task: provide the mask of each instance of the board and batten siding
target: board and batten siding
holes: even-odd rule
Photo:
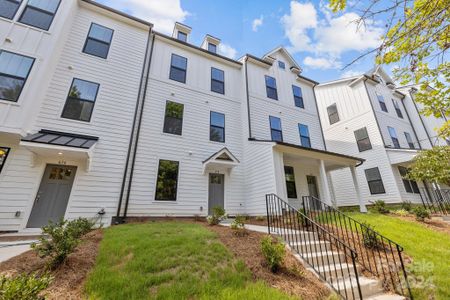
[[[216,59],[163,37],[156,36],[143,116],[128,210],[128,216],[181,216],[204,215],[208,214],[208,173],[220,170],[208,170],[203,175],[203,161],[226,146],[241,163],[229,173],[225,171],[225,197],[224,202],[227,213],[232,214],[245,213],[245,207],[243,191],[245,177],[243,161],[241,102],[244,97],[241,77],[241,65],[230,66],[224,59]],[[159,159],[179,161],[179,170],[177,196],[176,201],[155,201],[155,190]],[[184,104],[182,136],[163,133],[165,109],[167,100]],[[169,79],[171,57],[172,53],[188,58],[186,84],[180,83]],[[210,141],[210,110],[225,114],[225,143]],[[223,70],[225,74],[225,96],[210,91],[211,66]]]

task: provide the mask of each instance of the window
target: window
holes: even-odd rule
[[[278,65],[280,69],[285,69],[285,63],[282,61],[278,61]]]
[[[174,54],[172,54],[171,61],[171,65],[170,74],[169,78],[176,81],[183,83],[187,82],[186,81],[187,60],[187,58]]]
[[[155,200],[170,201],[176,201],[177,195],[177,188],[179,168],[179,162],[177,161],[163,160],[159,160],[158,174],[157,179],[156,187]]]
[[[274,141],[278,141],[282,142],[283,140],[282,131],[281,122],[280,118],[269,116],[270,125],[271,131],[271,139]]]
[[[415,146],[410,134],[408,132],[404,132],[404,134],[410,149],[415,149]]]
[[[170,101],[166,101],[165,117],[164,122],[163,132],[178,135],[182,135],[183,113],[184,109],[184,105],[182,104]]]
[[[21,0],[0,0],[0,17],[3,17],[9,19],[13,19],[21,3]]]
[[[216,92],[222,94],[224,94],[224,71],[211,67],[211,91]]]
[[[221,142],[225,142],[225,115],[221,113],[211,111],[210,116],[210,140],[212,141]]]
[[[178,31],[177,35],[177,39],[184,42],[187,42],[187,34],[183,32],[179,31]]]
[[[295,105],[297,107],[304,108],[304,104],[302,95],[302,91],[300,87],[293,85],[292,86],[293,93]]]
[[[370,193],[373,194],[381,194],[385,193],[385,191],[384,187],[378,167],[374,167],[376,168],[367,169],[365,170],[365,174],[369,187]]]
[[[84,46],[83,51],[85,53],[106,59],[108,55],[109,50],[113,34],[113,30],[103,26],[93,23],[92,23]]]
[[[209,43],[208,44],[208,51],[213,53],[217,53],[217,46],[215,44]]]
[[[335,103],[327,107],[327,111],[329,119],[330,125],[331,125],[339,121],[339,115],[338,113],[336,104]]]
[[[59,6],[60,0],[29,0],[18,22],[45,30],[49,29],[53,20],[55,14]]]
[[[394,148],[400,148],[399,140],[398,139],[395,129],[391,127],[388,127],[388,130],[392,140]]]
[[[407,193],[415,193],[420,194],[420,192],[416,181],[412,180],[408,180],[407,177],[409,170],[410,169],[400,166],[398,168],[400,174],[402,178],[403,184]]]
[[[384,97],[381,95],[377,93],[376,94],[376,95],[380,105],[380,107],[384,112],[388,112],[386,104],[384,100]]]
[[[9,52],[0,50],[0,99],[10,101],[17,102],[23,88],[25,84],[30,71],[35,60],[32,58]]]
[[[295,181],[294,168],[290,166],[286,166],[284,167],[285,175],[285,179],[286,183],[287,193],[288,198],[297,198],[297,195]]]
[[[10,148],[4,147],[0,147],[0,175],[1,173],[4,165],[5,165],[8,154],[9,154]]]
[[[276,79],[272,77],[266,75],[265,78],[266,85],[266,89],[267,97],[276,100],[278,100],[276,83]]]
[[[303,124],[298,124],[299,131],[301,144],[302,146],[310,148],[311,146],[311,145],[308,126]]]
[[[354,133],[357,143],[359,151],[360,152],[361,152],[372,149],[371,143],[370,141],[366,127],[354,131]]]
[[[89,122],[91,118],[92,113],[98,92],[99,84],[91,82],[78,79],[74,79],[71,86],[62,114],[62,118],[66,118],[71,119]]]
[[[399,105],[398,101],[397,101],[393,99],[392,100],[393,104],[396,111],[397,115],[399,118],[403,118],[402,112]]]

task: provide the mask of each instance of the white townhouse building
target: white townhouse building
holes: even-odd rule
[[[316,88],[316,94],[325,138],[328,149],[332,151],[354,155],[365,159],[364,165],[356,170],[361,193],[365,204],[379,199],[392,203],[398,203],[404,200],[418,203],[422,202],[421,193],[430,188],[430,184],[403,179],[413,159],[421,149],[428,149],[437,144],[443,142],[436,139],[436,134],[432,126],[436,127],[438,121],[420,114],[420,107],[414,100],[414,89],[405,88],[397,89],[392,80],[381,67],[377,67],[362,75],[320,84]],[[346,182],[350,177],[350,173],[346,170],[333,171],[331,176],[337,203],[340,206],[359,204],[359,200],[355,192]]]

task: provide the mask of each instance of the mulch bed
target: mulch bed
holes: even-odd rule
[[[266,234],[250,231],[248,231],[248,235],[240,237],[236,236],[229,227],[219,226],[211,226],[205,225],[209,229],[218,234],[220,241],[239,259],[243,260],[252,273],[255,280],[262,280],[271,286],[280,290],[290,295],[305,299],[324,299],[330,294],[330,290],[312,273],[305,268],[288,250],[286,256],[284,262],[284,267],[276,273],[272,273],[265,264],[265,261],[260,249],[260,241]]]
[[[411,215],[407,216],[401,216],[393,214],[390,214],[391,216],[399,218],[405,220],[417,223],[423,225],[428,228],[434,230],[445,233],[450,234],[450,224],[446,222],[437,220],[430,219],[426,219],[425,222],[420,222],[416,220],[414,216]]]
[[[51,273],[54,279],[50,285],[45,291],[46,299],[79,299],[83,298],[83,284],[89,272],[94,265],[98,250],[99,244],[103,236],[103,231],[99,229],[86,234],[82,239],[82,241],[72,254],[69,255],[65,263],[56,270]],[[0,263],[0,275],[14,275],[24,273],[43,272],[47,261],[38,257],[35,251],[31,250],[12,258],[4,262]]]

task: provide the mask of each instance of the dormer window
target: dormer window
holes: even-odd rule
[[[280,69],[285,69],[285,63],[282,61],[278,61],[278,65]]]
[[[184,42],[187,42],[187,34],[181,31],[178,31],[177,35],[177,39]]]
[[[217,53],[217,46],[215,44],[209,43],[208,44],[208,51],[213,53]]]

